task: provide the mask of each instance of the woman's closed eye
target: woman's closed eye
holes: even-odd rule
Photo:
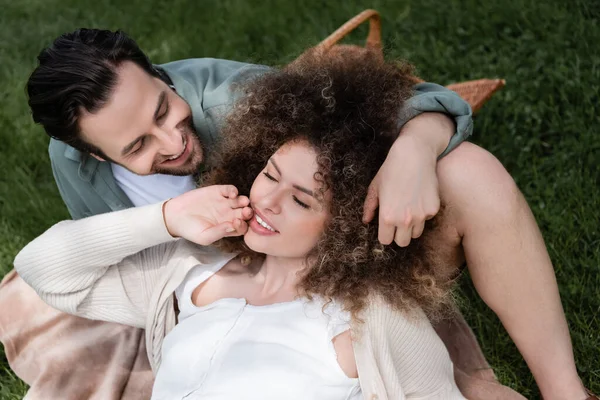
[[[310,209],[311,207],[307,204],[298,199],[295,195],[291,196],[293,197],[294,202],[300,206],[305,209]],[[278,180],[267,172],[263,172],[263,175],[268,179],[275,182],[278,182]]]
[[[310,209],[310,206],[307,204],[301,201],[295,196],[293,196],[294,201],[299,205],[304,208],[306,209]]]
[[[267,172],[262,173],[270,180],[276,182],[278,182],[274,177]]]

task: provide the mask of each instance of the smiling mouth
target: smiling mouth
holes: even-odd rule
[[[273,232],[279,232],[273,228],[269,225],[263,220],[255,213],[255,215],[254,217],[259,224],[263,227]]]

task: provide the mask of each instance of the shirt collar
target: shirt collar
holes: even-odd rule
[[[98,167],[100,161],[91,156],[80,151],[76,149],[71,146],[66,146],[64,154],[66,158],[74,161],[79,162],[78,174],[79,178],[85,181],[89,182],[93,177]]]

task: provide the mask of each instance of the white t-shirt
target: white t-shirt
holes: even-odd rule
[[[323,310],[324,303],[316,299],[312,301],[301,299],[289,302],[262,306],[249,305],[243,298],[224,298],[202,307],[195,306],[191,300],[192,293],[198,285],[204,282],[229,261],[229,257],[212,266],[198,266],[191,271],[176,291],[180,311],[178,324],[165,338],[162,349],[162,363],[157,373],[153,390],[152,400],[356,400],[362,399],[359,380],[347,377],[338,363],[332,339],[339,334],[349,329],[350,315],[332,302]]]
[[[131,172],[118,164],[111,163],[111,168],[116,181],[118,185],[124,192],[136,207],[157,203],[180,195],[196,188],[197,187],[192,176],[179,176],[156,174],[141,176]]]

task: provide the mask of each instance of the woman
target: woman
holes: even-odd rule
[[[160,204],[59,223],[24,248],[15,261],[15,269],[49,304],[63,311],[93,319],[112,321],[145,328],[148,353],[156,377],[153,398],[259,399],[350,399],[365,398],[463,398],[456,386],[448,353],[426,318],[438,316],[448,303],[448,288],[460,257],[446,254],[444,259],[456,262],[443,265],[433,253],[431,242],[445,231],[444,215],[417,241],[406,248],[379,245],[376,225],[362,225],[362,201],[398,130],[394,118],[412,88],[409,67],[386,65],[367,54],[355,59],[310,57],[280,72],[269,73],[244,89],[247,93],[229,121],[219,165],[207,179],[212,186],[196,190]],[[220,245],[226,252],[193,244],[208,245],[226,236],[244,236],[224,239]]]

